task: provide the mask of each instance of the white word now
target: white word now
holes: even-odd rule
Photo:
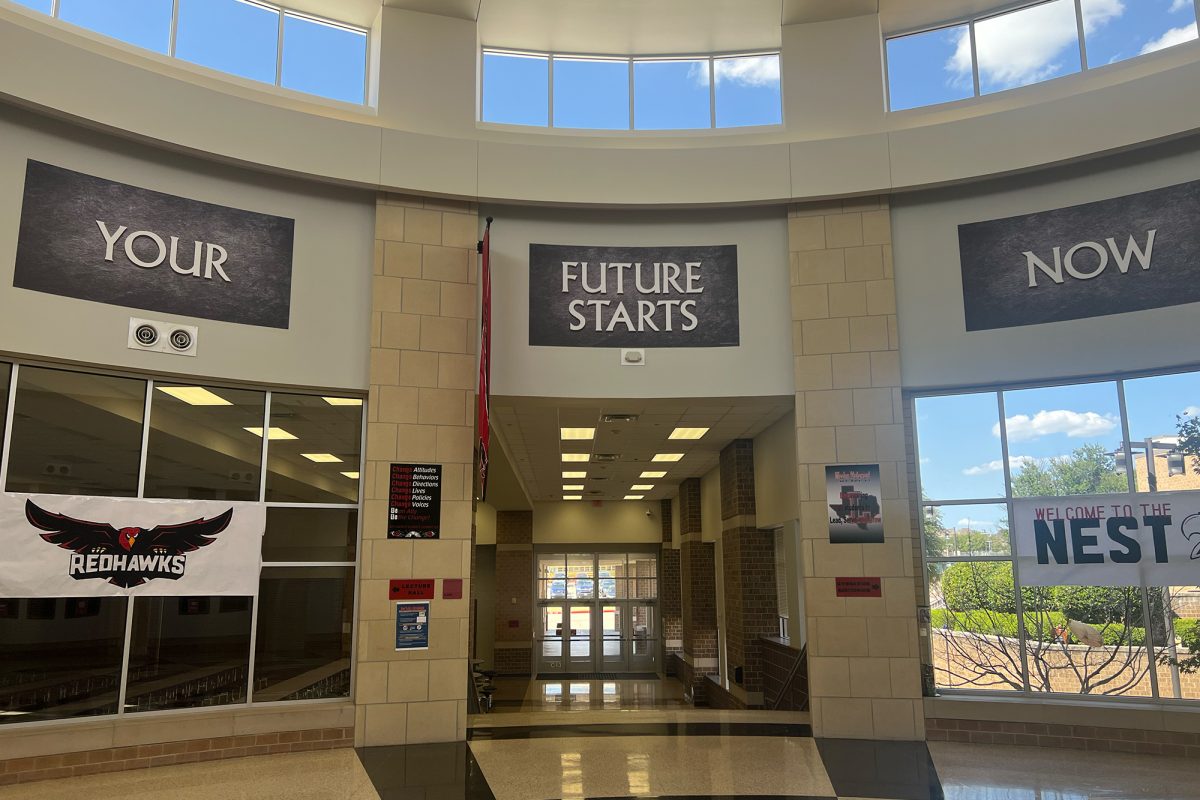
[[[1110,253],[1120,272],[1125,275],[1135,257],[1143,270],[1150,270],[1156,229],[1150,229],[1146,235],[1145,245],[1140,247],[1131,234],[1122,250],[1113,237],[1106,238],[1104,244],[1093,241],[1080,242],[1063,252],[1061,246],[1055,246],[1052,250],[1053,267],[1032,251],[1022,252],[1027,262],[1029,288],[1037,287],[1037,271],[1041,272],[1058,284],[1065,283],[1064,272],[1079,280],[1089,280],[1097,277],[1105,271],[1110,261]],[[1088,251],[1085,265],[1081,268],[1080,264],[1084,259],[1077,259],[1083,251]]]

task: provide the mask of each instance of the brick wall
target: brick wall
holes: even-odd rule
[[[715,677],[710,675],[703,680],[703,688],[706,705],[713,708],[736,710],[743,710],[749,708],[741,699],[725,689]]]
[[[722,535],[722,561],[724,576],[725,640],[730,682],[735,679],[734,667],[743,667],[742,687],[749,692],[763,691],[760,639],[778,633],[778,599],[775,585],[774,532],[742,527],[725,530]]]
[[[701,494],[699,478],[691,478],[680,483],[678,500],[680,519],[680,531],[682,537],[690,534],[701,535]]]
[[[495,652],[495,668],[499,673],[511,675],[530,675],[532,671],[532,645],[534,604],[533,593],[534,566],[532,544],[532,511],[498,511],[496,518],[497,551],[496,555]]]
[[[683,630],[682,611],[680,550],[665,547],[660,555],[659,600],[663,638],[667,641],[666,653],[682,652]]]
[[[353,747],[354,728],[343,727],[206,738],[100,749],[60,754],[0,760],[0,786],[50,779],[79,776],[177,764],[200,762],[247,756]]]
[[[682,585],[682,626],[685,654],[694,659],[717,659],[715,576],[715,546],[713,542],[683,541],[680,550]]]
[[[672,501],[663,499],[660,503],[661,542],[665,545],[669,547],[673,544],[673,534]]]
[[[1115,728],[1081,725],[1070,725],[929,718],[926,722],[927,740],[996,744],[1028,745],[1108,752],[1118,752],[1187,757],[1200,760],[1200,733]]]
[[[753,465],[753,439],[740,439],[732,442],[720,452],[719,468],[722,521],[736,516],[756,514],[754,474]]]
[[[762,655],[764,704],[766,708],[773,709],[781,693],[785,696],[778,706],[778,710],[804,711],[808,709],[807,671],[806,664],[801,664],[791,683],[785,685],[797,658],[801,657],[799,651],[777,639],[763,639],[759,642]]]

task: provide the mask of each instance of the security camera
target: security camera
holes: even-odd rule
[[[644,512],[647,517],[652,517],[653,515],[652,510],[648,509]]]

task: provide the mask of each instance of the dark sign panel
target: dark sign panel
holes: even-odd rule
[[[529,344],[536,346],[613,347],[726,347],[740,344],[736,245],[657,247],[607,247],[531,244],[529,286]]]
[[[440,500],[442,469],[441,465],[420,464],[391,464],[387,536],[392,539],[440,539]]]
[[[837,597],[881,597],[882,593],[881,579],[877,577],[835,577],[835,592]]]
[[[1200,181],[1066,208],[958,226],[966,324],[968,332],[1084,318],[1200,301]]]
[[[99,178],[30,160],[27,167],[14,276],[14,287],[109,304],[265,327],[287,328],[289,324],[294,220],[187,199]]]
[[[411,600],[430,599],[434,598],[435,583],[434,579],[394,579],[389,582],[389,599],[394,600]]]

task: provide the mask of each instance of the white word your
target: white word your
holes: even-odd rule
[[[188,267],[180,267],[178,260],[179,239],[175,236],[169,236],[170,248],[159,235],[150,231],[141,230],[130,233],[125,237],[123,249],[128,260],[136,266],[146,269],[156,268],[169,259],[169,267],[178,274],[212,279],[214,270],[224,282],[231,282],[222,267],[228,257],[227,251],[221,245],[194,241],[192,265]],[[128,229],[123,225],[111,232],[105,222],[97,220],[96,223],[105,241],[105,261],[113,263],[115,245]],[[156,252],[152,259],[147,260],[138,255],[134,248],[135,243],[142,238],[155,244]],[[204,255],[202,268],[202,250]]]

